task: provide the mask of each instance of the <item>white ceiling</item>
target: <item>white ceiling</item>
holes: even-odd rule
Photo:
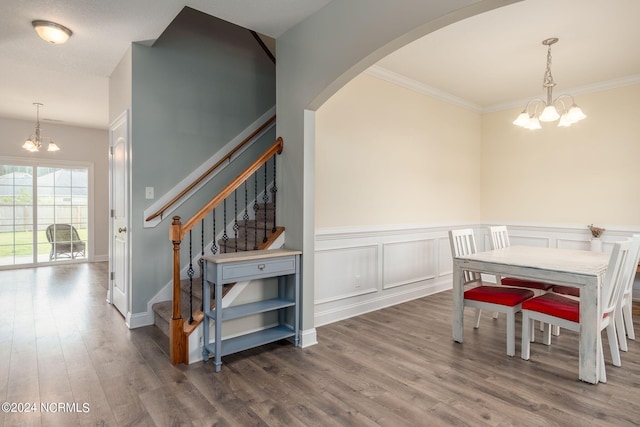
[[[190,7],[275,38],[327,4],[329,0],[56,0],[0,0],[0,117],[28,119],[35,120],[36,112],[32,102],[42,102],[41,119],[45,121],[60,121],[66,124],[107,129],[108,125],[108,78],[133,41],[155,40],[185,6]],[[50,20],[70,28],[74,34],[65,45],[51,45],[38,38],[30,23],[36,19]]]
[[[526,0],[458,22],[428,35],[399,50],[380,61],[377,65],[411,80],[415,84],[440,91],[457,98],[480,111],[489,111],[524,103],[529,98],[543,95],[542,83],[546,64],[547,48],[541,44],[544,39],[555,37],[560,39],[552,48],[552,74],[557,85],[553,94],[569,93],[573,95],[606,87],[640,82],[640,0]]]
[[[640,82],[640,56],[637,45],[640,40],[640,0],[526,0],[446,27],[400,50],[381,61],[378,70],[411,83],[458,99],[472,107],[486,112],[542,93],[541,85],[546,59],[546,48],[540,44],[543,39],[554,36],[561,40],[553,48],[553,75],[557,85],[556,93],[567,91],[573,94],[610,84]],[[56,0],[1,0],[0,8],[0,117],[35,119],[34,102],[42,102],[41,120],[103,129],[108,127],[108,77],[133,41],[143,41],[156,39],[185,5],[275,38],[327,4],[330,0]],[[53,20],[72,29],[74,34],[67,44],[58,46],[50,45],[39,39],[30,26],[33,19]]]

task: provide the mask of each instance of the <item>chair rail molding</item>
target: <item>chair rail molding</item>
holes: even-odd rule
[[[443,291],[452,289],[452,264],[448,233],[448,229],[463,228],[474,228],[479,250],[489,250],[491,246],[488,226],[494,225],[508,225],[511,245],[519,245],[589,250],[591,234],[585,224],[484,223],[453,223],[397,225],[364,227],[317,228],[315,236],[315,323],[316,327]],[[637,227],[620,227],[604,225],[607,230],[603,238],[603,251],[610,251],[615,241],[622,240],[640,231]],[[634,289],[634,300],[640,298],[640,279],[636,278]],[[488,281],[494,281],[494,277],[487,277]]]

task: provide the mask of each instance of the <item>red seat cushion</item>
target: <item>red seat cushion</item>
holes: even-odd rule
[[[505,286],[523,287],[526,288],[544,290],[546,291],[552,288],[554,285],[547,283],[540,282],[529,280],[514,278],[511,277],[501,278],[501,284]]]
[[[578,323],[580,314],[579,305],[579,301],[568,298],[552,293],[547,293],[545,294],[526,301],[522,304],[522,309],[534,311],[546,314]]]
[[[481,286],[464,291],[464,299],[479,301],[503,305],[512,307],[519,304],[528,299],[534,297],[533,291],[524,289],[490,286]]]
[[[568,286],[554,285],[552,289],[552,291],[559,294],[568,295],[576,297],[580,297],[580,288]]]

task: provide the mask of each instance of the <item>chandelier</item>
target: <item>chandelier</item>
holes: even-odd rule
[[[554,85],[556,86],[551,73],[551,64],[552,60],[551,51],[551,46],[557,42],[559,38],[548,38],[541,43],[548,47],[546,67],[543,82],[543,87],[546,91],[546,100],[539,98],[532,99],[526,105],[524,109],[512,123],[516,125],[528,129],[533,130],[541,128],[540,122],[552,122],[560,119],[557,127],[567,127],[587,117],[575,102],[574,98],[570,95],[563,94],[554,99],[552,93]]]
[[[41,137],[40,125],[39,120],[39,108],[44,105],[41,103],[33,103],[37,109],[37,119],[36,123],[35,134],[31,135],[21,147],[30,152],[35,152],[39,151],[42,146],[45,139],[49,141],[47,147],[47,151],[59,151],[60,149],[54,141],[49,138],[45,137]]]

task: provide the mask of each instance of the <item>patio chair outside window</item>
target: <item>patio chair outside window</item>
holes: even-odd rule
[[[50,224],[46,230],[46,236],[48,241],[51,245],[50,256],[49,261],[56,260],[60,257],[64,257],[73,259],[85,257],[85,242],[81,240],[75,227],[70,224]]]

